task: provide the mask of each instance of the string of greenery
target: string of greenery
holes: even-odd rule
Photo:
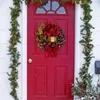
[[[92,2],[90,1],[92,0],[59,0],[64,3],[69,2],[77,3],[81,3],[81,6],[84,11],[83,15],[84,15],[83,19],[82,19],[84,23],[85,24],[81,26],[83,27],[81,31],[82,39],[80,42],[83,46],[83,50],[84,58],[85,61],[80,70],[79,77],[80,75],[80,82],[77,78],[77,85],[78,86],[74,85],[73,90],[74,95],[82,96],[86,95],[86,91],[85,90],[87,85],[88,85],[88,82],[90,82],[92,78],[88,71],[89,69],[90,64],[92,57],[92,52],[91,54],[93,46],[91,36],[92,34],[91,29],[93,28],[91,24],[90,23],[91,18],[92,18],[91,14],[90,14],[92,10],[91,11],[91,6],[90,6]],[[19,53],[17,48],[17,44],[20,43],[20,35],[18,27],[19,28],[18,18],[20,14],[21,10],[21,0],[13,0],[13,5],[15,6],[10,8],[11,10],[11,27],[10,32],[11,30],[11,35],[9,43],[10,43],[9,48],[9,54],[11,57],[11,62],[10,66],[11,72],[10,74],[8,73],[9,78],[11,87],[11,93],[10,93],[15,100],[19,100],[18,97],[17,92],[18,84],[17,79],[18,81],[18,67],[20,64],[19,60],[20,56],[20,53]],[[43,0],[30,0],[33,2],[31,3],[39,2],[41,4],[46,4],[44,3],[48,0],[45,0],[43,3]],[[24,0],[26,4],[27,4],[29,0]],[[84,92],[84,90],[85,91],[85,95]]]
[[[37,2],[41,4],[45,4],[48,0],[26,0],[25,1],[26,4],[30,1],[33,3]],[[79,5],[80,1],[82,1],[83,2],[87,0],[58,0],[60,1],[58,2],[62,2],[65,3],[67,2],[78,3]]]
[[[92,41],[92,37],[91,39],[92,34],[91,29],[94,29],[92,25],[90,23],[92,17],[91,14],[92,8],[91,10],[91,5],[92,1],[90,0],[85,0],[85,2],[83,3],[81,3],[81,7],[83,10],[83,15],[84,15],[82,20],[84,24],[80,27],[82,27],[81,33],[82,37],[82,40],[79,42],[82,44],[83,48],[83,52],[82,52],[84,55],[84,63],[83,63],[81,68],[80,69],[79,78],[81,79],[76,78],[77,82],[77,83],[74,84],[73,91],[74,95],[76,95],[80,97],[80,98],[84,97],[84,100],[95,100],[94,98],[96,95],[95,96],[95,91],[92,86],[92,77],[89,72],[89,68],[90,66],[91,60],[93,57],[92,50],[94,46],[93,47]],[[93,98],[91,98],[92,96]],[[97,100],[99,99],[95,99]]]
[[[91,61],[92,57],[93,59],[92,51],[93,47],[94,47],[92,43],[91,35],[92,35],[91,29],[94,29],[92,25],[90,23],[91,17],[92,19],[91,12],[92,10],[90,4],[93,2],[91,0],[87,0],[87,3],[83,4],[81,4],[81,8],[82,7],[84,11],[83,14],[84,16],[82,20],[83,20],[84,24],[83,26],[82,24],[81,36],[82,34],[82,40],[80,42],[83,46],[84,48],[83,49],[84,59],[85,61],[81,69],[80,68],[80,73],[79,74],[81,79],[84,86],[87,86],[88,82],[91,78],[91,76],[88,71],[89,69],[89,68]]]
[[[9,47],[9,51],[10,59],[11,63],[9,68],[11,69],[11,73],[8,73],[9,78],[11,87],[12,91],[11,89],[11,93],[10,93],[15,100],[19,100],[17,95],[18,81],[17,83],[18,77],[18,67],[20,64],[19,60],[20,54],[17,48],[17,44],[20,43],[20,35],[19,31],[18,27],[19,29],[19,25],[18,21],[17,21],[21,11],[21,0],[13,0],[13,6],[15,7],[10,7],[11,11],[11,20],[10,24],[11,22],[11,27],[10,32],[11,30],[10,39],[9,43],[10,43]]]

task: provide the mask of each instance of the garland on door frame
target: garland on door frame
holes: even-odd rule
[[[88,71],[89,71],[90,64],[91,62],[92,57],[93,59],[92,50],[94,46],[93,46],[91,37],[92,35],[91,29],[93,29],[93,27],[90,23],[91,17],[92,19],[91,12],[92,10],[90,4],[91,6],[92,1],[91,0],[87,0],[87,2],[83,4],[81,4],[81,6],[83,10],[83,19],[82,19],[84,24],[80,27],[82,27],[81,31],[82,39],[80,42],[82,44],[83,48],[83,52],[82,52],[84,55],[84,63],[82,64],[82,68],[80,68],[80,72],[79,75],[80,81],[77,77],[76,79],[77,83],[74,84],[73,91],[74,95],[76,95],[83,100],[100,100],[97,98],[97,94],[98,94],[95,89],[92,85],[92,77]]]
[[[17,95],[18,81],[17,83],[18,77],[18,67],[20,64],[19,60],[20,54],[17,48],[17,44],[20,43],[20,35],[19,31],[18,27],[19,29],[19,25],[18,21],[17,21],[21,11],[21,5],[20,7],[21,1],[22,0],[13,0],[13,6],[15,6],[10,8],[11,10],[11,14],[10,12],[11,16],[11,23],[10,21],[11,25],[10,33],[11,31],[10,38],[9,44],[10,42],[9,49],[10,61],[11,61],[9,69],[10,67],[11,71],[12,72],[8,73],[8,74],[10,82],[11,88],[11,92],[10,93],[14,99],[15,100],[19,100]]]
[[[87,1],[87,0],[56,0],[62,3],[70,2],[74,3],[78,3],[79,5],[80,1],[82,1],[82,3],[83,3]],[[48,0],[25,0],[26,5],[29,1],[31,1],[33,3],[37,2],[41,4],[45,4],[49,1]]]
[[[78,95],[80,97],[85,97],[86,95],[86,90],[85,90],[88,85],[91,85],[87,83],[90,83],[92,80],[92,78],[88,71],[89,69],[90,63],[92,58],[92,54],[91,54],[93,47],[91,36],[92,34],[91,29],[93,28],[91,24],[90,23],[91,18],[92,18],[91,14],[90,14],[92,10],[91,11],[91,6],[90,6],[92,2],[90,1],[92,0],[59,0],[64,3],[66,2],[70,2],[79,3],[81,2],[81,6],[84,11],[84,16],[82,20],[83,20],[84,24],[83,26],[82,24],[82,28],[81,32],[82,36],[82,40],[79,42],[83,45],[83,49],[84,59],[85,61],[81,69],[80,70],[79,77],[80,75],[80,80],[77,79],[77,83],[73,86],[73,91],[74,95]],[[10,8],[11,10],[11,30],[10,28],[11,33],[9,49],[9,53],[11,57],[11,63],[10,65],[11,73],[8,74],[10,82],[11,88],[12,89],[10,94],[11,94],[14,99],[15,100],[19,100],[18,97],[17,92],[18,84],[17,79],[18,81],[18,66],[20,65],[19,60],[20,55],[17,48],[17,44],[20,43],[20,35],[18,27],[19,27],[18,20],[19,14],[20,16],[21,9],[20,4],[21,6],[21,0],[13,0],[13,5],[15,6]],[[42,4],[44,4],[46,3],[41,1],[43,0],[32,0],[33,4],[34,2],[38,2]],[[29,0],[24,0],[26,4]]]

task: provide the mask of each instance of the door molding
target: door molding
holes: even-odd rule
[[[21,90],[22,88],[21,93],[21,95],[22,99],[20,100],[27,100],[27,4],[26,6],[23,0],[22,9],[22,14],[21,18],[22,16],[21,26],[22,40],[21,38],[22,46],[22,57],[21,55],[22,61],[22,71],[21,71],[22,73],[21,80],[22,78],[21,87],[22,85]],[[80,42],[79,44],[80,38],[80,28],[81,22],[80,18],[81,16],[81,12],[80,14],[81,9],[80,5],[77,5],[76,3],[75,8],[75,54],[74,52],[75,56],[74,57],[75,61],[73,62],[75,62],[74,66],[75,64],[74,69],[74,80],[75,82],[75,78],[78,77],[79,70],[80,66],[80,53],[81,55],[80,46]]]
[[[75,65],[74,76],[74,82],[76,79],[75,78],[79,76],[78,75],[80,68],[80,56],[81,52],[80,47],[80,43],[79,43],[81,36],[80,32],[81,28],[80,30],[81,22],[80,18],[81,16],[81,9],[80,5],[76,5],[75,8]]]
[[[22,59],[22,72],[21,70],[22,74],[22,79],[21,77],[22,81],[21,87],[22,85],[21,89],[22,87],[22,100],[27,100],[27,4],[26,6],[24,1],[23,0],[22,7],[22,32],[21,30],[22,34],[22,39],[21,44],[22,42],[22,57],[21,55]]]
[[[81,19],[80,21],[81,13],[81,9],[80,5],[76,4],[75,9],[75,54],[74,58],[75,56],[74,60],[75,58],[74,64],[75,62],[74,66],[75,64],[74,71],[74,84],[76,81],[76,77],[79,77],[78,72],[79,74],[81,62],[80,64],[81,61],[80,58],[82,53],[81,52],[81,48],[80,50],[81,46],[79,42],[81,38],[80,30],[82,29],[80,29],[81,23]],[[74,100],[77,100],[75,98],[74,96]]]

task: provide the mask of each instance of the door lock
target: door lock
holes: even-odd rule
[[[32,63],[32,59],[30,57],[28,60],[28,63]]]

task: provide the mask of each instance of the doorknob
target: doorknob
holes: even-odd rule
[[[32,63],[32,59],[30,57],[28,60],[28,63]]]

